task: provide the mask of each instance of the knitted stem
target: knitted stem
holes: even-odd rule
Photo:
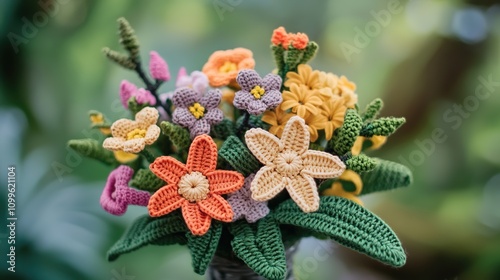
[[[243,130],[248,127],[250,118],[250,114],[246,111],[245,110],[244,117],[244,118],[241,124],[238,128],[236,134],[239,135],[240,135]]]
[[[145,148],[145,149],[140,152],[141,155],[144,156],[144,157],[147,161],[151,163],[155,161],[155,159],[156,159],[152,153]]]
[[[251,269],[242,261],[235,257],[230,259],[223,257],[215,255],[212,260],[207,272],[207,280],[264,280],[267,279],[257,274]],[[293,271],[293,259],[297,251],[298,243],[286,249],[287,271],[286,275],[285,280],[294,280]]]

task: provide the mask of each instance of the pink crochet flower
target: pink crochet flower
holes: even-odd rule
[[[236,92],[233,103],[236,108],[244,110],[253,115],[259,115],[268,109],[272,109],[278,106],[282,101],[282,96],[280,90],[282,79],[278,75],[272,74],[268,74],[262,79],[257,72],[250,69],[246,69],[239,72],[236,80],[241,87],[240,91]]]
[[[179,76],[176,82],[176,88],[184,87],[188,87],[191,88],[197,92],[201,94],[203,94],[206,90],[208,88],[209,82],[207,77],[203,72],[199,71],[194,71],[189,75],[185,75]]]
[[[125,108],[128,108],[128,102],[131,97],[135,97],[138,104],[148,104],[153,106],[156,105],[156,100],[154,96],[147,90],[142,88],[138,89],[135,85],[126,80],[122,80],[120,88],[120,97],[122,104]]]
[[[229,195],[227,200],[231,206],[234,212],[234,216],[233,221],[235,221],[244,218],[246,219],[248,223],[254,223],[269,214],[269,209],[266,202],[262,202],[252,199],[251,187],[251,183],[255,176],[255,174],[250,174],[245,180],[244,187]]]
[[[134,170],[128,166],[122,165],[110,173],[104,189],[100,198],[100,203],[104,210],[114,215],[122,215],[126,212],[128,205],[132,205],[147,206],[150,198],[150,192],[137,190],[128,186],[128,183],[133,176]]]
[[[191,137],[193,139],[197,136],[203,134],[210,134],[211,125],[217,124],[223,120],[223,112],[218,107],[221,100],[222,92],[218,89],[209,90],[206,94],[202,95],[190,88],[184,87],[176,90],[172,99],[172,101],[176,108],[173,113],[173,122],[189,129]]]
[[[168,65],[162,57],[155,51],[151,51],[150,54],[150,62],[149,67],[151,76],[155,79],[158,80],[162,81],[166,81],[170,80],[170,74],[169,70]]]

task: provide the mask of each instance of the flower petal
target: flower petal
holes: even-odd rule
[[[262,79],[262,85],[266,91],[266,92],[274,90],[278,90],[279,91],[281,87],[282,81],[281,77],[275,74],[270,74],[272,73],[268,74]]]
[[[177,186],[171,184],[165,186],[161,188],[152,195],[149,201],[148,206],[149,215],[153,217],[157,217],[165,215],[170,213],[175,210],[179,208],[184,204],[189,202],[183,198],[178,194],[177,190]]]
[[[286,188],[291,197],[303,211],[307,213],[317,211],[319,207],[319,196],[316,184],[313,178],[307,175],[300,175],[292,178],[288,178],[288,181],[286,185]]]
[[[211,127],[210,126],[209,122],[204,118],[197,120],[190,128],[189,126],[190,134],[191,138],[193,139],[198,136],[201,135],[208,135],[210,132]]]
[[[269,90],[271,91],[267,91],[261,99],[262,102],[267,105],[267,108],[270,109],[277,107],[282,101],[282,93],[277,90]]]
[[[215,170],[217,162],[217,147],[215,143],[212,138],[208,135],[204,134],[196,137],[193,141],[190,147],[186,167],[189,172],[198,171],[204,174],[208,173]]]
[[[191,127],[196,121],[197,120],[191,112],[186,108],[180,107],[178,107],[174,110],[173,115],[173,122],[184,127]]]
[[[181,107],[185,108],[198,101],[200,94],[194,90],[190,88],[186,87],[182,87],[177,89],[176,89],[172,98],[172,100],[173,104],[177,107]]]
[[[283,149],[283,145],[277,137],[268,132],[264,130],[259,128],[257,128],[248,130],[245,134],[245,139],[247,146],[254,156],[262,163],[266,165],[273,165],[273,162],[277,154]]]
[[[235,92],[235,98],[234,96],[233,104],[237,109],[246,110],[248,107],[249,103],[255,99],[251,93],[247,91],[242,90]]]
[[[287,123],[282,134],[281,140],[284,146],[284,150],[290,150],[294,151],[299,155],[303,154],[304,152],[308,150],[310,138],[310,135],[304,120],[300,117],[294,115]]]
[[[252,199],[259,201],[267,201],[273,198],[285,188],[285,178],[278,173],[272,168],[267,166],[263,166],[256,174],[254,179],[251,184]]]
[[[136,138],[138,139],[133,139],[123,142],[123,151],[129,153],[138,153],[142,151],[145,147],[146,143],[144,138]]]
[[[146,145],[150,145],[154,143],[158,138],[160,134],[161,130],[157,125],[150,125],[147,130],[144,138]]]
[[[115,137],[122,138],[126,138],[128,133],[136,128],[140,127],[137,123],[131,120],[127,119],[120,119],[116,121],[111,125],[111,132],[114,138]]]
[[[210,90],[201,98],[200,103],[205,109],[208,109],[217,108],[220,103],[222,95],[222,93],[220,89],[213,89],[211,90]]]
[[[107,138],[106,138],[103,143],[103,147],[106,149],[114,151],[119,151],[123,149],[123,144],[125,141],[125,139],[123,138],[111,137]]]
[[[220,109],[216,108],[212,108],[211,110],[210,108],[204,116],[204,119],[211,125],[213,125],[221,122],[222,121],[224,116],[222,111]]]
[[[241,174],[235,171],[216,170],[206,174],[208,180],[210,185],[210,189],[211,193],[220,195],[235,192],[240,189],[243,185],[245,179]]]
[[[302,156],[302,163],[304,167],[301,173],[317,178],[325,179],[338,177],[343,173],[346,167],[344,163],[337,157],[325,152],[318,151],[312,150],[307,150]]]
[[[254,203],[250,203],[249,209],[247,211],[245,215],[245,217],[248,223],[254,223],[263,218],[269,214],[270,210],[268,207],[266,202],[252,202]]]
[[[236,79],[242,90],[250,92],[255,86],[262,84],[262,80],[258,73],[254,70],[250,69],[247,69],[239,71],[238,75]]]
[[[247,109],[248,113],[252,114],[253,115],[259,115],[266,111],[267,107],[265,103],[264,104],[261,100],[257,100],[253,99],[248,105]]]
[[[145,107],[135,115],[135,119],[139,126],[143,129],[145,129],[151,125],[156,124],[157,121],[159,117],[159,113],[158,110],[152,107]]]
[[[213,218],[225,222],[232,222],[234,214],[232,209],[229,203],[223,198],[219,195],[213,194],[206,199],[199,201],[198,203],[200,210],[208,215]]]
[[[182,213],[185,221],[188,227],[193,235],[199,235],[197,236],[203,235],[209,230],[211,223],[211,217],[201,211],[197,203],[185,203],[182,208]]]
[[[156,158],[154,162],[150,164],[149,168],[155,175],[161,179],[169,184],[173,185],[177,185],[181,177],[188,172],[184,164],[180,162],[176,159],[172,157],[166,156],[161,156]]]

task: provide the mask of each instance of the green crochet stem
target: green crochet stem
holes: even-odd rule
[[[378,115],[380,111],[383,107],[383,102],[379,97],[371,102],[367,105],[364,111],[361,115],[363,122],[366,122],[374,120]]]
[[[174,146],[176,146],[178,150],[183,151],[187,151],[191,143],[190,135],[189,134],[188,130],[182,127],[172,123],[165,121],[164,121],[160,123],[160,127],[162,131],[162,133],[168,137],[170,139]]]
[[[260,167],[260,163],[252,154],[245,145],[245,144],[240,141],[238,137],[234,136],[231,136],[226,139],[218,152],[219,157],[223,159],[233,167],[237,171],[246,176],[257,171]]]
[[[148,215],[145,215],[135,220],[131,226],[117,242],[110,249],[107,254],[108,261],[115,261],[120,255],[134,251],[144,246],[151,244],[159,245],[186,244],[185,232],[188,231],[180,213],[177,211],[160,218],[152,218]]]
[[[128,55],[122,54],[107,47],[103,47],[102,51],[106,56],[108,59],[127,69],[134,70],[137,66],[135,62],[131,59],[130,59]]]
[[[316,42],[310,41],[312,42],[309,42],[302,56],[302,58],[299,64],[304,64],[311,60],[316,54],[319,48],[318,44]]]
[[[360,173],[370,171],[374,169],[377,163],[377,161],[363,154],[359,154],[361,155],[353,156],[346,161],[346,165],[348,169],[355,171],[356,173]]]
[[[132,27],[131,27],[129,23],[125,18],[121,17],[117,21],[119,25],[119,30],[120,42],[123,46],[129,53],[131,58],[135,61],[139,59],[139,42]]]
[[[406,187],[410,185],[413,181],[412,174],[411,170],[407,167],[403,165],[398,163],[380,159],[376,158],[377,166],[371,171],[360,174],[361,178],[363,182],[363,187],[361,195],[370,193],[375,192],[388,190],[402,187]]]
[[[308,229],[320,235],[323,234],[334,240],[340,244],[369,256],[388,265],[399,267],[405,264],[406,260],[406,256],[400,242],[394,232],[379,218],[368,210],[349,200],[341,197],[329,196],[320,197],[320,206],[318,212],[308,213],[303,213],[293,200],[286,201],[279,206],[273,211],[272,215],[279,223],[291,225]]]
[[[212,225],[207,233],[201,236],[196,236],[190,233],[191,232],[186,233],[187,245],[190,251],[192,259],[192,265],[195,273],[202,275],[205,273],[216,251],[219,243],[222,232],[222,224],[216,221],[212,221]]]
[[[91,139],[75,139],[73,140],[69,140],[67,146],[84,156],[95,159],[104,163],[108,165],[112,165],[117,164],[117,162],[114,156],[113,152],[110,151],[103,148],[101,144],[97,140]]]
[[[348,109],[346,112],[343,125],[339,129],[329,142],[328,144],[333,150],[337,155],[344,155],[350,151],[362,127],[362,119],[354,109]]]
[[[157,177],[157,176],[148,169],[139,169],[136,173],[132,180],[130,181],[130,185],[134,187],[139,189],[148,191],[153,192],[165,185],[165,182]]]
[[[141,152],[140,150],[140,155],[142,155],[149,163],[153,163],[155,161],[156,157],[146,148],[144,148]]]
[[[359,133],[361,137],[362,136],[367,137],[371,137],[375,135],[385,136],[389,136],[392,134],[400,127],[406,122],[405,118],[386,117],[388,118],[381,118],[377,119],[372,122],[365,125],[364,126]]]
[[[242,260],[253,270],[258,274],[270,280],[279,280],[284,279],[287,269],[285,250],[283,243],[280,229],[278,223],[273,219],[268,216],[260,220],[257,224],[249,224],[244,221],[238,221],[229,225],[229,229],[234,238],[231,243],[234,253]]]
[[[285,53],[285,62],[287,66],[288,64],[289,71],[294,71],[296,70],[298,65],[302,58],[303,51],[301,50],[295,49],[292,47],[290,47]]]
[[[261,128],[265,130],[268,130],[269,126],[268,124],[262,121],[260,116],[258,116],[250,115],[248,121],[248,127],[255,128]],[[243,123],[245,120],[245,115],[239,117],[236,122],[236,127],[241,127]]]
[[[234,124],[230,119],[224,118],[221,122],[213,126],[212,127],[212,132],[216,139],[217,138],[218,138],[222,140],[226,140],[229,136],[234,135],[236,135],[236,130]]]

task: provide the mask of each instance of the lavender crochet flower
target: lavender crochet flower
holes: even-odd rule
[[[100,203],[104,210],[114,215],[122,215],[126,212],[128,205],[132,205],[147,206],[150,198],[150,193],[146,191],[142,191],[134,189],[128,186],[128,183],[133,176],[134,170],[128,166],[125,165],[121,165],[110,173],[104,189],[100,198]]]
[[[266,202],[262,202],[258,201],[252,199],[251,195],[252,195],[250,188],[252,182],[256,174],[250,174],[245,180],[244,186],[237,191],[229,195],[227,200],[233,209],[234,215],[233,221],[235,221],[244,218],[246,219],[248,223],[254,223],[268,214],[270,210],[269,209]]]
[[[282,101],[282,96],[280,90],[282,79],[278,75],[272,74],[268,74],[262,79],[257,72],[251,69],[247,69],[239,72],[236,80],[241,87],[240,91],[236,92],[233,104],[236,108],[244,110],[253,115],[259,115],[268,109],[272,109],[278,106]]]
[[[218,89],[210,90],[201,97],[201,94],[191,88],[183,87],[176,90],[173,96],[172,101],[176,108],[173,113],[173,122],[189,129],[190,131],[190,135],[192,139],[201,134],[210,134],[211,125],[217,124],[223,120],[223,112],[218,107],[221,100],[222,92]]]

